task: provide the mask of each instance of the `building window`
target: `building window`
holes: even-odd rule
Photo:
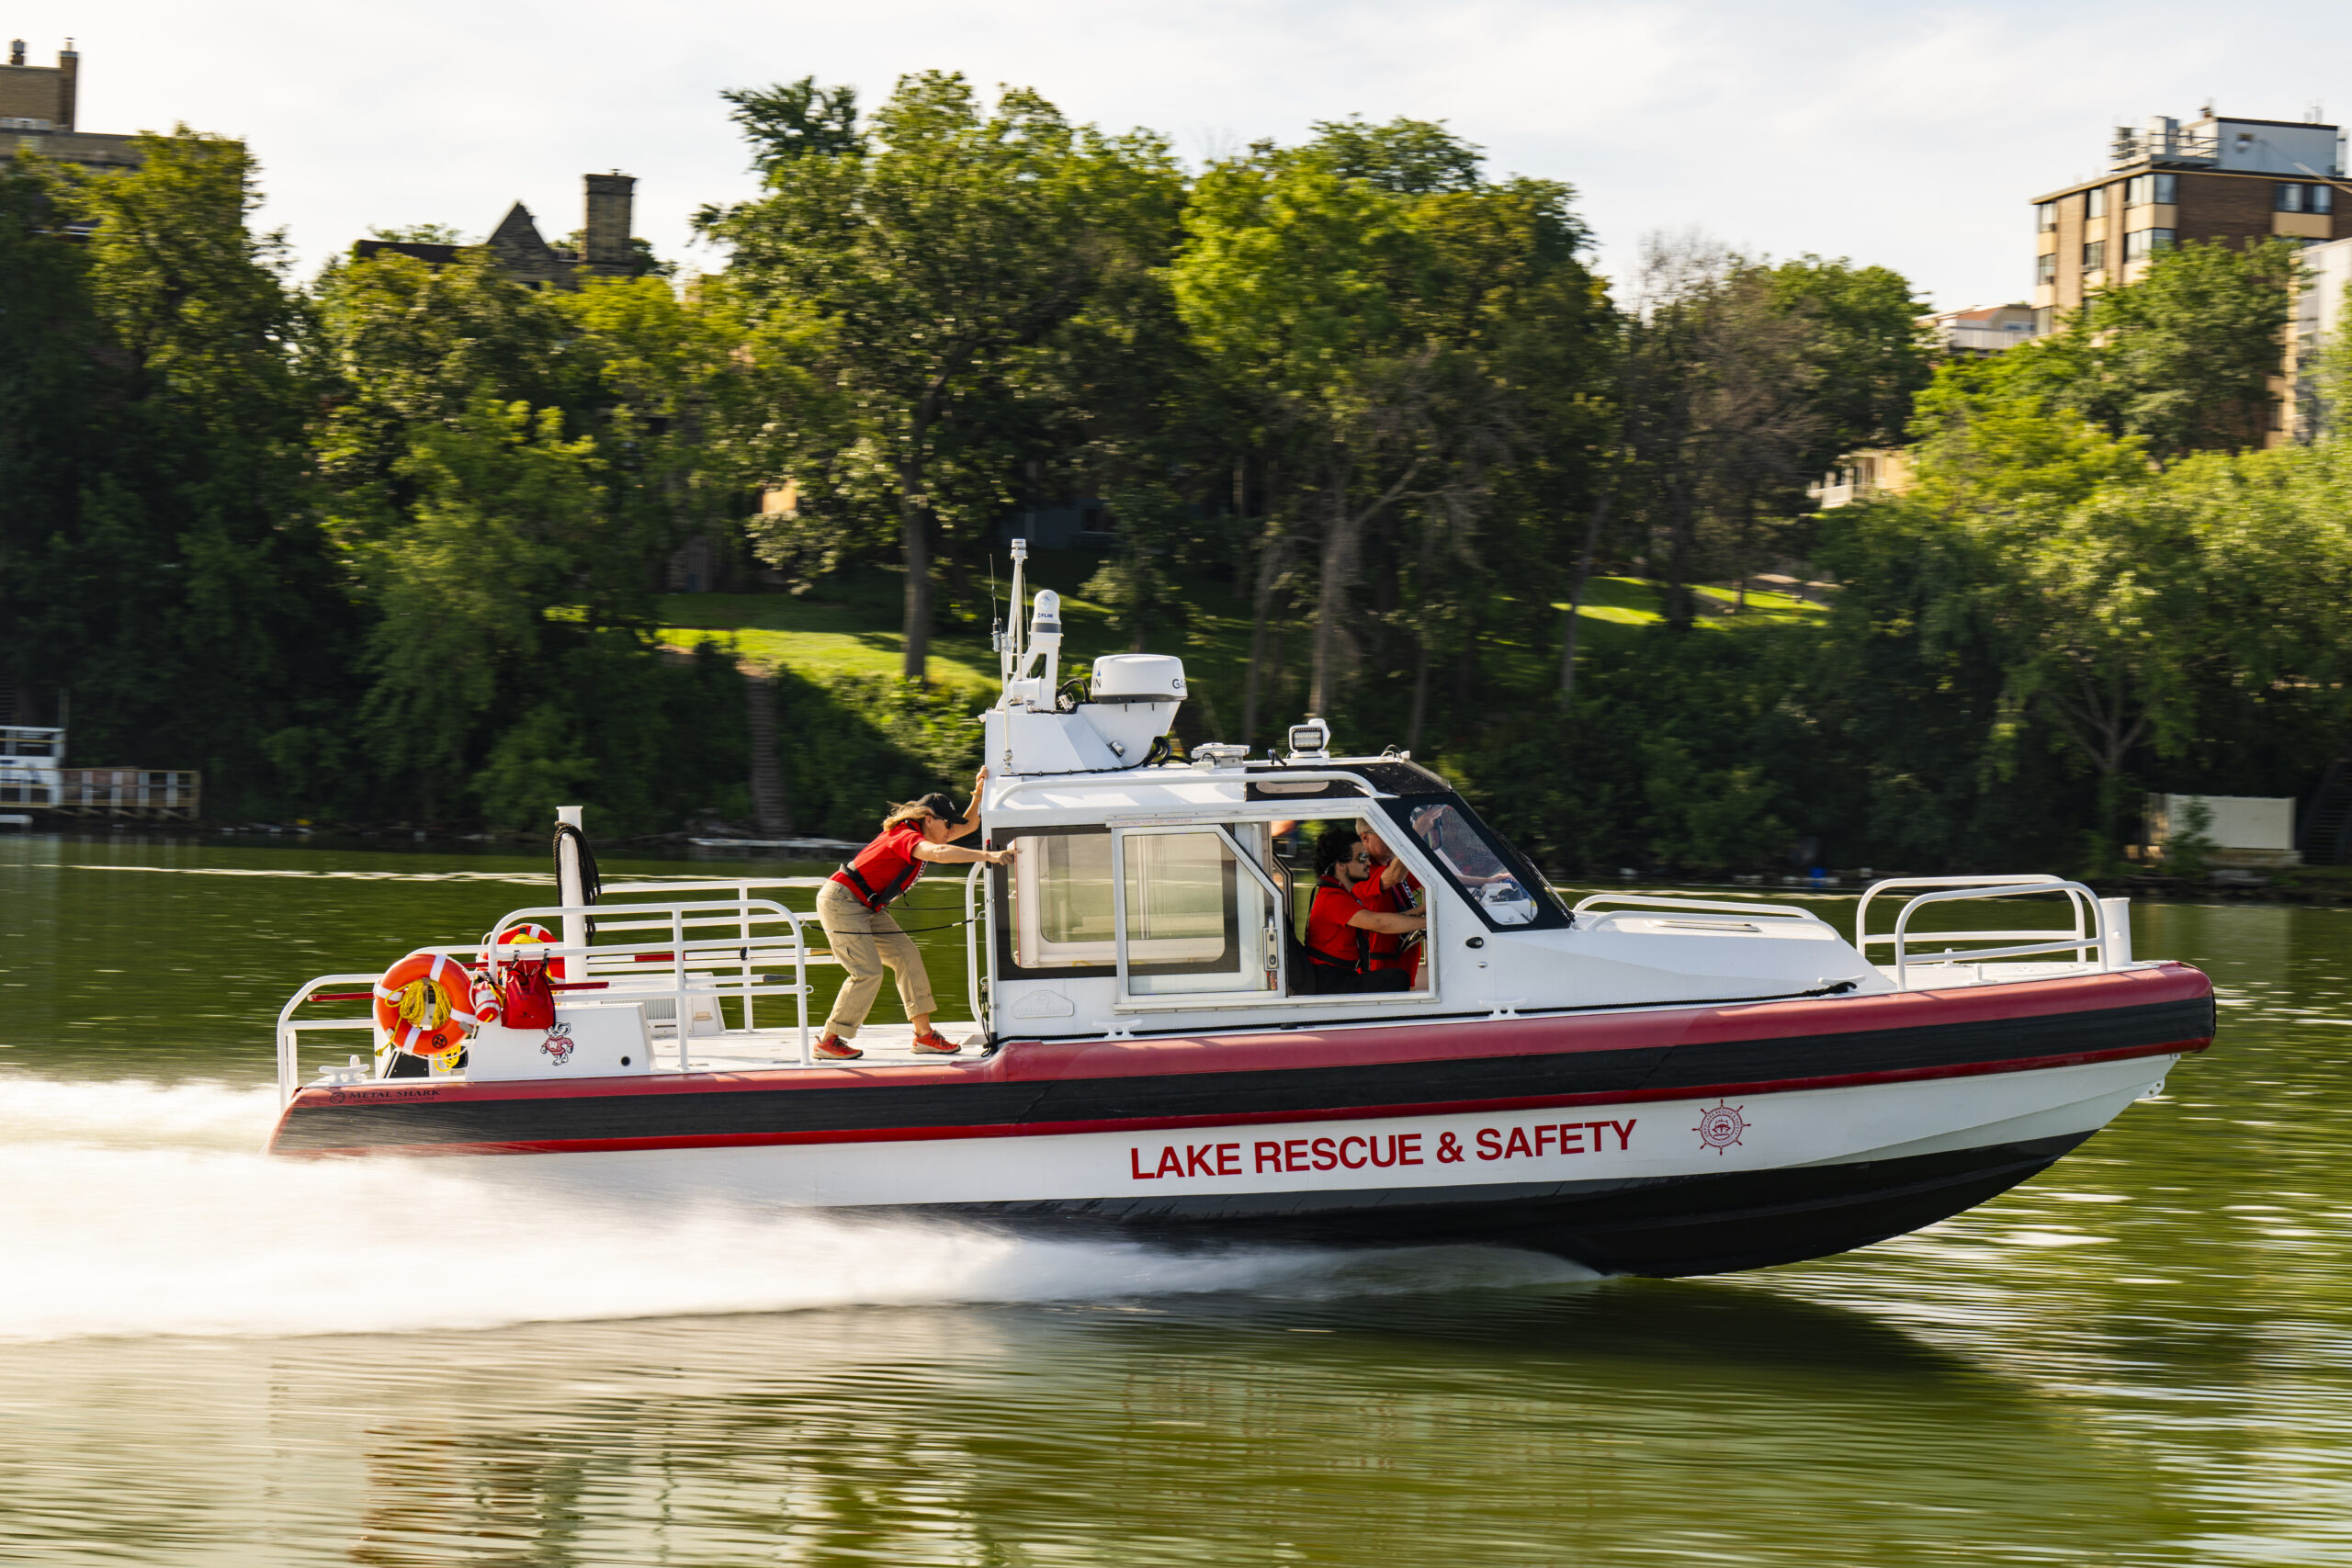
[[[2105,265],[2106,242],[2089,242],[2083,246],[2082,267],[2084,272],[2088,273],[2102,270]]]
[[[2107,187],[2100,186],[2085,193],[2086,219],[2099,219],[2107,214]]]
[[[2174,249],[2177,242],[2177,231],[2166,228],[2154,228],[2133,231],[2126,235],[2124,257],[2127,262],[2143,259],[2154,254]]]
[[[2306,187],[2307,210],[2315,213],[2330,213],[2332,209],[2332,187],[2323,184],[2315,184]]]
[[[2051,232],[2056,229],[2057,223],[2056,205],[2053,201],[2036,204],[2037,232]]]
[[[2305,210],[2305,194],[2307,187],[2300,183],[2282,183],[2274,184],[2274,207],[2277,211],[2294,213]]]
[[[2033,313],[2034,321],[2033,332],[2036,336],[2047,335],[2055,331],[2057,323],[2055,307],[2036,307]]]
[[[2055,253],[2041,254],[2037,258],[2035,278],[2037,284],[2052,284],[2055,282],[2057,268]]]
[[[2150,174],[2135,176],[2126,183],[2126,208],[2152,205],[2170,205],[2177,201],[2177,175],[2170,174]]]

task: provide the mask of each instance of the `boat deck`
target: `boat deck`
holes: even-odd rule
[[[691,1041],[687,1071],[725,1072],[802,1067],[798,1030],[789,1028],[696,1036]],[[913,1027],[907,1023],[867,1023],[852,1043],[865,1054],[856,1064],[861,1066],[928,1065],[979,1057],[981,1027],[972,1021],[936,1022],[934,1027],[948,1039],[967,1043],[965,1051],[954,1057],[917,1055],[912,1051]],[[678,1072],[675,1040],[658,1041],[652,1072]],[[811,1065],[831,1069],[842,1063],[819,1058]],[[822,1031],[813,1023],[809,1032],[812,1043]]]

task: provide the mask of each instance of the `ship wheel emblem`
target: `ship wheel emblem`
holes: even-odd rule
[[[1702,1111],[1700,1123],[1694,1128],[1703,1146],[1715,1150],[1719,1156],[1731,1145],[1741,1143],[1743,1133],[1748,1129],[1739,1108],[1719,1103],[1716,1107]]]

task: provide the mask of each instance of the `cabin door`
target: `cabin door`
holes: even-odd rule
[[[1282,995],[1283,953],[1279,897],[1274,883],[1224,825],[1190,825],[1182,827],[1114,829],[1112,836],[1116,874],[1112,880],[1116,973],[1119,998],[1133,1000],[1185,998],[1241,999]],[[1242,830],[1263,832],[1262,825],[1250,825]]]

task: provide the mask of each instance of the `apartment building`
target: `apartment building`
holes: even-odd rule
[[[2315,243],[2352,235],[2352,213],[2342,197],[2343,140],[2335,124],[2222,118],[2208,108],[2199,118],[2186,123],[2158,116],[2143,128],[2117,128],[2108,173],[2034,198],[2037,237],[2033,300],[2041,332],[2049,330],[2055,316],[2077,308],[2094,288],[2135,281],[2154,255],[2183,243],[2217,240],[2245,243],[2278,236]]]
[[[2036,244],[2034,295],[2037,331],[2045,332],[2098,288],[2137,281],[2155,255],[2183,243],[2215,241],[2243,244],[2279,236],[2309,247],[2352,236],[2352,184],[2345,180],[2344,138],[2335,124],[2220,117],[2209,106],[2195,121],[2154,117],[2143,127],[2118,127],[2111,145],[2109,172],[2035,198]],[[2282,344],[2281,373],[2272,387],[2278,408],[2271,441],[2291,440],[2295,430],[2295,344]]]
[[[68,39],[53,67],[28,65],[25,39],[10,42],[8,62],[0,68],[0,152],[28,152],[96,171],[136,167],[141,161],[133,136],[85,132],[78,128],[80,54]]]

